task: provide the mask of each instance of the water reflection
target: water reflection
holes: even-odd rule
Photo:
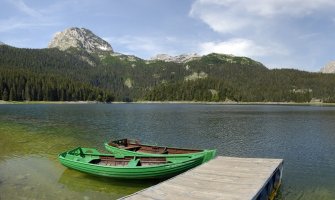
[[[49,159],[42,157],[38,155],[30,155],[28,156],[16,156],[9,159],[2,159],[0,162],[0,175],[1,185],[0,189],[1,199],[55,199],[61,191],[61,187],[55,183],[57,179],[61,174],[63,170],[63,168],[53,161]]]
[[[67,150],[76,146],[92,146],[91,140],[85,140],[75,137],[78,133],[75,128],[70,129],[66,126],[54,125],[52,127],[48,126],[34,130],[29,126],[35,126],[35,124],[26,125],[0,121],[0,135],[2,139],[0,141],[0,200],[11,199],[116,199],[157,183],[157,181],[135,182],[125,182],[87,175],[83,173],[67,169],[58,162],[57,157],[58,153]],[[74,136],[70,137],[71,133]]]
[[[125,194],[129,193],[133,193],[139,190],[153,185],[159,183],[159,180],[130,180],[114,179],[96,176],[83,173],[73,170],[69,169],[65,169],[58,181],[58,183],[62,184],[68,188],[74,191],[80,192],[89,190],[94,191],[100,192],[109,193],[113,196],[117,197],[121,197]]]

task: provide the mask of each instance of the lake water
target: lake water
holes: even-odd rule
[[[298,106],[256,105],[200,105],[178,104],[100,104],[78,105],[25,105],[0,105],[0,200],[16,199],[115,199],[137,191],[157,183],[157,181],[125,181],[96,177],[65,168],[57,161],[57,154],[78,146],[89,147],[96,147],[103,151],[103,142],[126,137],[137,138],[146,143],[183,147],[217,149],[219,155],[245,157],[284,158],[284,164],[283,183],[277,199],[335,199],[335,107]]]

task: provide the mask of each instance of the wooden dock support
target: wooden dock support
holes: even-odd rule
[[[283,166],[283,160],[281,159],[244,158],[226,157],[220,156],[202,165],[188,171],[184,173],[153,186],[120,199],[135,200],[143,200],[184,199],[182,200],[207,199],[242,200],[264,200],[273,199],[278,188],[279,188],[281,181]]]

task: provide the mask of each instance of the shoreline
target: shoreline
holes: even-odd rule
[[[195,101],[138,101],[136,102],[130,102],[129,103],[140,104],[195,104],[214,105],[304,105],[323,106],[335,106],[335,103],[312,102],[306,102],[302,103],[296,102],[236,102],[232,101],[222,102],[215,102]],[[112,102],[113,103],[127,103],[129,102]]]
[[[296,102],[236,102],[232,101],[220,102],[216,102],[194,101],[147,101],[125,102],[121,102],[117,101],[115,102],[111,102],[107,104],[189,104],[210,105],[293,105],[320,106],[335,106],[335,103],[311,102],[300,103]],[[6,104],[10,105],[17,104],[104,104],[103,102],[89,101],[6,101],[0,100],[0,105],[4,105]]]
[[[6,104],[10,105],[17,104],[94,104],[98,102],[93,101],[6,101],[0,100],[0,105]]]

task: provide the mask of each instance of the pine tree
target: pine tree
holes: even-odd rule
[[[25,100],[30,101],[32,100],[31,97],[29,84],[27,83],[26,82],[24,96]]]
[[[9,95],[9,101],[15,101],[16,99],[16,90],[15,92],[14,87],[11,87]]]
[[[6,87],[5,89],[4,87],[4,90],[2,96],[2,100],[7,101],[9,100],[9,94]]]

